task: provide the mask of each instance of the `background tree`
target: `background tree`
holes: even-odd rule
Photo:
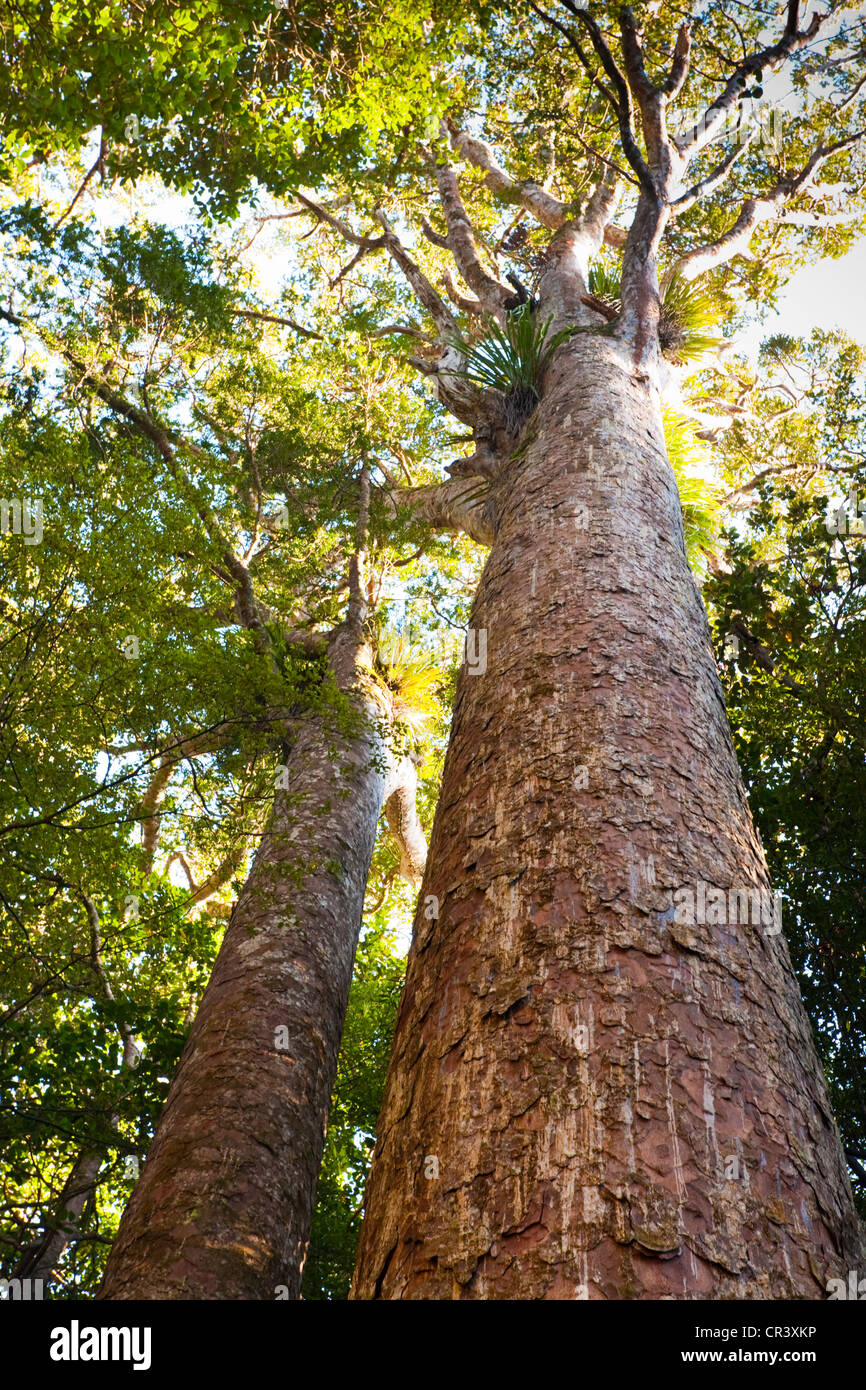
[[[857,505],[863,491],[863,350],[837,333],[816,331],[809,343],[778,337],[765,344],[754,388],[722,442],[731,505],[737,514],[707,590],[735,743],[773,878],[784,899],[785,930],[828,1080],[859,1207],[864,1201],[863,1013],[864,939],[860,829],[864,762],[862,696],[864,554]]]
[[[11,775],[4,827],[14,942],[9,961],[10,1077],[27,1057],[21,1105],[8,1138],[22,1144],[8,1198],[10,1268],[47,1278],[71,1235],[80,1249],[106,1241],[119,1201],[135,1175],[213,953],[213,930],[190,932],[187,912],[219,896],[225,916],[245,877],[249,850],[261,837],[274,793],[288,805],[300,793],[290,750],[314,721],[324,757],[358,722],[328,670],[327,631],[340,625],[357,516],[357,488],[345,471],[363,450],[363,374],[375,369],[362,342],[315,362],[290,352],[281,366],[272,359],[289,321],[251,307],[232,255],[198,235],[189,245],[159,227],[123,228],[101,247],[88,222],[72,221],[54,233],[46,213],[27,204],[8,212],[5,230],[18,255],[7,377],[6,492],[40,493],[47,532],[44,564],[19,535],[3,537],[9,564],[4,602],[9,670],[6,766]],[[402,674],[366,675],[379,695],[384,733],[374,730],[377,793],[363,833],[374,838],[388,766],[406,815],[395,824],[418,872],[419,829],[405,781],[414,764],[389,754],[390,725],[403,708]],[[404,443],[411,441],[413,400],[392,373],[391,389],[379,381],[375,410]],[[145,1033],[147,1065],[131,1078],[114,1064],[98,1086],[117,1029],[125,1042]],[[283,895],[297,903],[305,877],[316,871],[316,802]],[[38,1197],[39,1217],[21,1220],[35,1195],[27,1165],[46,1144],[55,1165]],[[368,871],[355,875],[356,907],[334,921],[344,931],[349,971]],[[310,1076],[321,1092],[319,1107],[303,1106],[304,1121],[322,1134],[332,1078],[316,1063]],[[329,793],[357,819],[351,782],[334,762]],[[372,610],[393,559],[383,550],[361,601]],[[63,1092],[46,1097],[46,1086],[64,1067],[79,1110],[64,1119]],[[103,1040],[89,1057],[85,1043],[95,993]],[[46,992],[53,1011],[36,1025],[46,1036],[33,1056],[33,1011],[43,1009]],[[335,1048],[349,979],[336,982]],[[36,745],[45,747],[49,776],[27,757]],[[114,1175],[104,1169],[105,1147],[121,1147]],[[306,1223],[319,1156],[310,1151]],[[170,971],[152,938],[168,932]],[[90,1283],[99,1258],[69,1274]],[[69,1044],[51,1048],[52,1018]],[[140,967],[144,947],[152,951],[155,976]],[[99,1224],[96,1191],[98,1174],[106,1189]],[[171,880],[172,865],[183,870],[187,892]],[[273,323],[271,342],[262,344],[260,323]],[[82,1068],[69,1068],[73,1049],[83,1049]],[[45,958],[27,945],[45,935]],[[84,1010],[69,1005],[84,988]]]
[[[54,154],[83,158],[91,131],[98,135],[76,191],[79,198],[95,178],[133,180],[143,174],[158,174],[167,186],[193,193],[212,215],[230,213],[257,183],[280,196],[304,180],[317,181],[324,165],[363,163],[383,130],[397,133],[412,122],[426,123],[442,87],[437,68],[459,34],[485,7],[426,0],[400,5],[325,5],[263,0],[153,0],[144,7],[126,0],[45,5],[35,0],[13,5],[3,2],[0,15],[4,68],[0,81],[2,176],[9,179],[46,164]]]
[[[821,1287],[824,1236],[853,1251],[852,1221],[833,1137],[813,1125],[824,1104],[806,1039],[801,1064],[783,1051],[777,1059],[788,1089],[812,1095],[811,1109],[781,1126],[749,1063],[737,1084],[758,1130],[770,1124],[776,1176],[795,1207],[802,1156],[784,1147],[801,1129],[827,1161],[810,1267],[799,1229],[776,1230],[766,1161],[733,1154],[753,1185],[745,1194],[722,1184],[693,1120],[692,1069],[727,1071],[723,1046],[714,1060],[695,1053],[682,1020],[676,973],[696,958],[705,968],[694,1006],[720,1043],[732,1022],[774,1054],[768,996],[783,997],[802,1036],[783,953],[751,931],[742,950],[704,930],[683,940],[669,923],[670,889],[692,880],[767,882],[740,800],[718,806],[718,784],[735,787],[701,616],[676,546],[678,506],[662,454],[694,454],[700,442],[685,414],[711,435],[742,410],[732,383],[705,382],[704,399],[682,401],[701,298],[725,305],[729,332],[751,294],[768,301],[793,264],[814,250],[843,250],[856,230],[859,203],[841,209],[839,199],[856,181],[857,92],[847,72],[858,36],[787,11],[778,43],[768,40],[769,8],[735,25],[720,7],[703,14],[677,139],[666,136],[665,108],[686,75],[688,41],[655,6],[646,21],[642,52],[627,11],[621,18],[621,67],[585,13],[545,17],[518,7],[497,17],[490,44],[469,27],[443,80],[451,125],[381,134],[376,157],[317,163],[317,188],[260,216],[310,215],[342,327],[370,339],[395,337],[473,437],[474,454],[451,464],[452,482],[405,490],[382,456],[372,470],[373,505],[413,526],[459,526],[494,549],[472,626],[510,659],[483,691],[465,674],[443,802],[445,920],[421,919],[398,1038],[391,1099],[417,1064],[421,1109],[455,1071],[458,1090],[460,1134],[446,1134],[453,1171],[484,1170],[445,1191],[437,1219],[459,1218],[440,1248],[423,1186],[401,1205],[401,1185],[432,1138],[398,1128],[388,1143],[422,1148],[396,1157],[398,1179],[369,1236],[373,1292],[498,1297],[515,1278],[523,1289],[561,1286],[531,1253],[577,1210],[557,1197],[582,1187],[595,1214],[570,1231],[562,1289],[623,1290],[641,1297],[660,1287],[699,1297],[722,1286],[760,1292]],[[584,956],[573,904],[617,959],[608,1016],[624,1007],[619,1043],[647,1010],[663,1022],[645,1042],[646,1073],[633,1084],[592,1046],[579,1007],[605,993]],[[789,113],[783,150],[746,131],[745,114],[767,74],[790,57],[803,102]],[[563,1159],[557,1106],[578,1114],[588,1101],[602,1111],[606,1170],[620,1172],[620,1101],[627,1138],[642,1145],[612,1197],[597,1184],[603,1155],[578,1135]],[[537,772],[570,752],[558,723],[586,746],[576,777],[579,835],[568,821],[562,789]],[[710,759],[695,773],[675,748],[652,741],[662,709]],[[592,544],[591,562],[564,576],[559,528],[565,514]],[[487,1210],[488,1148],[476,1154],[477,1093],[484,1097],[483,1145],[493,1145],[507,1211]],[[711,1128],[738,1145],[742,1130],[723,1084]],[[510,1076],[528,1109],[502,1102],[503,1124],[487,1135],[501,1078]],[[435,953],[452,1014],[425,1014]],[[656,593],[652,631],[642,636],[626,595]],[[386,251],[430,320],[374,268]],[[563,1000],[546,938],[556,936],[570,962]],[[468,824],[481,849],[482,887],[474,887],[479,859],[455,861]],[[655,776],[684,793],[646,815]],[[694,185],[672,186],[677,160],[687,151],[697,160]],[[692,537],[707,519],[706,494],[691,480]],[[756,974],[758,995],[743,1023],[739,982]],[[634,215],[631,237],[613,221],[617,173],[625,187],[621,222]],[[707,850],[707,816],[739,829]],[[496,787],[532,810],[497,816]],[[684,1201],[678,1157],[685,1147],[694,1160]],[[791,1284],[777,1284],[781,1242],[792,1262]],[[496,324],[506,375],[490,378]],[[670,73],[665,91],[655,90],[641,63]],[[490,977],[499,980],[492,1009],[476,1017]],[[581,1260],[600,1232],[594,1280]],[[561,1038],[564,1005],[577,1007],[577,1023]],[[613,724],[600,729],[593,702],[613,709]],[[424,1017],[423,1052],[405,1049]],[[654,254],[660,241],[663,273],[656,300]],[[680,666],[659,664],[661,649],[680,651]],[[212,167],[207,174],[216,206],[223,186]],[[743,195],[735,218],[726,203],[732,187]],[[743,1244],[758,1250],[757,1268],[742,1261]],[[523,1200],[527,1172],[541,1208]],[[711,270],[710,291],[687,282]],[[416,1215],[427,1232],[427,1247],[414,1238]],[[629,973],[646,956],[647,979]],[[433,1075],[445,1044],[444,1080]],[[238,191],[227,174],[226,208]],[[663,945],[651,932],[658,911]],[[709,1207],[712,1238],[700,1226]]]

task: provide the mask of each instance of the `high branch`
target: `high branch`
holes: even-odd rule
[[[692,58],[692,25],[680,24],[665,75],[651,78],[644,39],[632,8],[619,9],[616,46],[587,9],[565,0],[561,19],[528,0],[532,11],[559,36],[591,87],[615,116],[619,148],[616,160],[586,145],[598,173],[592,191],[579,207],[556,197],[541,180],[513,178],[487,142],[447,118],[436,147],[421,149],[446,231],[437,231],[425,217],[419,227],[427,241],[450,254],[452,264],[435,287],[380,208],[376,233],[362,237],[320,203],[302,194],[303,207],[357,248],[351,264],[372,252],[386,251],[430,321],[431,332],[398,322],[377,331],[421,340],[421,352],[407,359],[434,384],[441,403],[473,432],[475,452],[451,465],[452,480],[436,487],[404,488],[388,473],[384,489],[391,507],[406,506],[433,528],[463,532],[489,545],[496,530],[496,481],[518,442],[498,391],[480,389],[465,378],[462,344],[482,336],[489,323],[505,324],[506,316],[530,296],[513,276],[501,279],[465,206],[459,164],[481,172],[486,190],[503,209],[517,209],[549,233],[532,311],[555,332],[565,327],[615,336],[638,374],[656,375],[659,363],[659,259],[667,230],[685,213],[724,186],[757,132],[729,127],[747,83],[757,74],[778,70],[820,35],[833,11],[814,14],[801,28],[801,4],[790,0],[781,36],[739,60],[699,116],[677,133],[670,128],[677,104],[687,94]],[[689,280],[749,254],[751,241],[761,226],[836,227],[860,214],[822,211],[823,190],[816,179],[827,162],[862,139],[863,129],[831,141],[818,140],[799,168],[780,174],[769,188],[745,197],[723,232],[669,260],[669,270]],[[588,291],[589,266],[604,244],[622,253],[620,306],[614,320]],[[708,147],[719,148],[719,159],[690,183],[689,168]],[[624,190],[632,191],[633,210],[628,228],[614,221]],[[853,94],[835,108],[840,111],[850,104]]]

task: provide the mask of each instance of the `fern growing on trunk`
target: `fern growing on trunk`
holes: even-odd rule
[[[716,294],[687,280],[677,272],[670,272],[662,278],[660,286],[659,344],[665,357],[679,366],[696,362],[706,354],[717,350],[723,341],[712,329],[717,325],[723,305]],[[620,308],[621,284],[619,273],[597,262],[590,268],[588,283],[589,292],[610,315],[618,315]]]
[[[509,432],[516,434],[535,409],[540,399],[540,383],[543,372],[557,346],[575,331],[569,327],[549,337],[551,318],[541,323],[533,316],[531,304],[525,303],[507,314],[504,327],[493,322],[488,336],[473,346],[461,338],[454,341],[464,357],[464,367],[455,373],[482,387],[497,390],[505,397],[506,423]]]

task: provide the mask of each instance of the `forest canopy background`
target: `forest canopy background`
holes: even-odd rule
[[[312,711],[338,724],[343,712],[316,641],[345,616],[362,476],[372,478],[366,591],[377,679],[397,700],[399,746],[420,760],[419,817],[429,834],[468,614],[485,547],[393,507],[395,480],[417,489],[441,484],[468,444],[417,367],[430,331],[390,264],[377,215],[383,209],[432,284],[446,276],[441,215],[432,213],[430,157],[449,149],[449,120],[494,143],[515,180],[545,169],[548,190],[579,202],[599,172],[586,141],[613,159],[617,125],[553,28],[529,5],[85,4],[0,7],[5,70],[0,82],[2,283],[0,385],[4,522],[0,546],[2,869],[0,1274],[25,1275],[60,1233],[52,1292],[92,1297],[285,764],[283,721]],[[826,320],[805,338],[774,331],[749,348],[795,270],[846,253],[862,233],[863,155],[852,145],[787,224],[768,222],[746,255],[707,271],[688,311],[665,432],[683,503],[690,558],[707,603],[737,751],[841,1129],[856,1198],[866,1214],[866,926],[863,853],[866,550],[858,532],[831,533],[827,518],[864,489],[864,349]],[[305,1298],[346,1298],[414,900],[385,816],[377,839],[305,1274]],[[831,39],[760,95],[781,114],[781,148],[744,143],[734,180],[796,171],[843,110],[852,121],[863,101],[841,56],[866,54],[860,14],[841,9]],[[541,268],[536,233],[517,204],[506,215],[469,159],[460,172],[488,265],[533,295]],[[694,101],[786,7],[709,5],[702,7]],[[680,256],[723,233],[737,199],[730,193],[680,219],[673,244]],[[678,11],[665,3],[640,7],[652,55],[667,55]],[[607,244],[594,264],[593,294],[616,304],[619,251]],[[82,1200],[66,1220],[71,1178]]]

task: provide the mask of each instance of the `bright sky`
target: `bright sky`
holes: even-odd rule
[[[866,341],[866,239],[861,239],[848,255],[837,260],[827,259],[803,269],[793,277],[780,296],[780,313],[778,318],[771,315],[764,322],[764,335],[782,331],[798,335],[808,334],[814,326],[843,329],[860,342]]]
[[[858,341],[866,343],[866,238],[862,238],[847,256],[811,264],[796,274],[780,294],[778,312],[767,314],[759,325],[740,340],[744,348],[756,351],[762,339],[779,332],[808,336],[814,326],[843,329]],[[114,200],[101,198],[96,201],[104,224],[116,225],[126,219],[135,206],[170,226],[179,228],[189,220],[192,204],[190,199],[166,191],[154,181],[144,181],[139,194],[128,192]],[[281,247],[276,235],[259,237],[254,258],[261,290],[273,289],[275,298],[285,269],[285,243]],[[89,137],[92,147],[85,150],[83,157],[87,168],[95,157],[99,132],[94,130]],[[268,210],[273,201],[266,198],[262,210]]]

